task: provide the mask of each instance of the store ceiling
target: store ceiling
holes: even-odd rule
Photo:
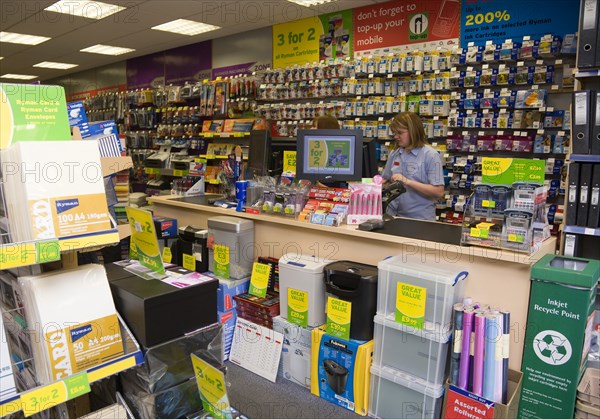
[[[180,0],[164,1],[152,0],[102,1],[127,7],[127,9],[100,20],[69,15],[43,10],[57,1],[12,1],[2,0],[1,5],[0,31],[51,37],[52,39],[34,46],[0,42],[0,74],[22,74],[39,76],[34,81],[42,81],[173,48],[312,16],[384,2],[390,0],[341,0],[308,8],[284,0],[232,1]],[[180,18],[221,26],[219,30],[193,36],[182,35],[149,29],[154,26]],[[81,49],[98,44],[134,48],[135,52],[119,56],[110,56],[80,52]],[[79,66],[68,70],[37,68],[32,66],[43,61],[77,64]],[[9,82],[14,81],[3,77],[0,81]]]

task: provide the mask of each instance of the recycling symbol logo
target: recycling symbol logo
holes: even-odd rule
[[[568,339],[562,333],[552,330],[545,330],[536,335],[533,341],[533,349],[538,358],[549,365],[562,365],[569,361],[572,355],[572,346]]]

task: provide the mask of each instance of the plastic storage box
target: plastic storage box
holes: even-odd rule
[[[397,288],[399,283],[408,284],[412,286],[420,287],[426,289],[425,314],[424,318],[425,324],[424,328],[428,330],[434,329],[432,325],[427,325],[427,322],[439,324],[445,326],[451,323],[452,307],[456,302],[461,302],[464,294],[465,280],[469,272],[454,263],[440,262],[434,264],[422,262],[419,257],[398,256],[389,258],[379,262],[378,295],[377,313],[386,316],[395,314],[396,308]]]
[[[371,368],[371,386],[369,410],[369,416],[380,418],[404,418],[409,419],[424,418],[440,418],[444,391],[443,385],[434,385],[418,378],[400,372],[388,367],[379,367],[374,364]]]
[[[374,353],[373,362],[377,365],[390,367],[437,385],[444,385],[445,369],[451,331],[436,324],[434,329],[428,330],[420,330],[396,322],[393,316],[385,317],[377,314],[374,319],[375,326],[374,335]]]
[[[312,257],[295,254],[286,254],[279,259],[279,281],[281,312],[282,317],[289,320],[288,315],[288,291],[291,289],[302,292],[308,300],[307,326],[311,327],[319,326],[326,323],[326,316],[325,312],[326,304],[326,291],[324,277],[324,266],[333,261],[327,260],[322,260]]]
[[[227,216],[218,216],[207,219],[209,234],[208,240],[209,254],[209,270],[222,276],[234,279],[241,279],[251,275],[253,263],[255,259],[254,252],[254,228],[253,221]],[[226,246],[228,253],[228,276],[221,272],[215,270],[214,245]]]

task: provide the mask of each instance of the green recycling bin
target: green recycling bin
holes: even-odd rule
[[[523,379],[519,409],[519,418],[573,418],[578,382],[585,368],[590,344],[593,321],[596,289],[600,275],[600,261],[552,255],[546,255],[531,268],[531,290],[522,366]]]

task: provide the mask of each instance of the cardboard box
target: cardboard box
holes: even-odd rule
[[[218,322],[223,326],[223,362],[228,361],[234,335],[237,316],[236,309],[223,312],[221,311],[217,312]]]
[[[353,340],[347,341],[327,335],[323,328],[315,328],[312,332],[311,377],[311,393],[328,401],[352,411],[364,417],[368,411],[370,383],[370,367],[372,362],[373,340],[367,342]]]
[[[172,218],[158,217],[153,217],[154,222],[156,231],[158,238],[178,238],[178,231],[177,220]]]
[[[507,404],[495,403],[452,385],[446,383],[446,394],[444,398],[443,417],[449,419],[479,419],[512,419],[517,418],[523,375],[521,371],[508,370],[508,400]]]
[[[210,272],[206,272],[205,275],[211,276],[219,281],[219,285],[217,289],[217,310],[221,312],[225,312],[236,308],[237,305],[233,297],[248,292],[250,283],[250,277],[242,279],[226,279],[214,274]]]
[[[273,319],[273,330],[283,334],[284,338],[279,371],[282,377],[306,388],[310,390],[311,384],[311,346],[312,332],[313,328],[305,328],[291,323],[281,316],[278,316]]]

